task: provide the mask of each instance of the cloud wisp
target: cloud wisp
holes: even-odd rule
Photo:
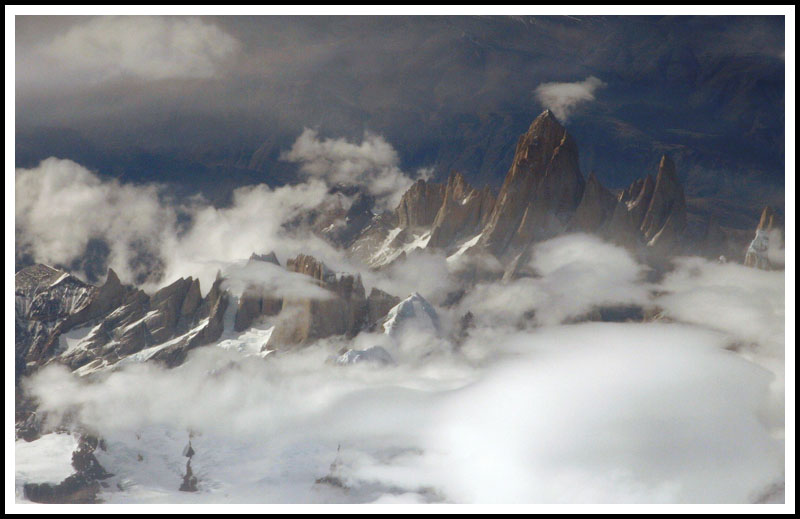
[[[310,178],[320,178],[333,185],[356,186],[363,186],[371,195],[375,196],[380,209],[394,209],[405,191],[412,185],[413,179],[399,169],[399,157],[396,151],[383,137],[367,132],[360,143],[350,142],[345,139],[320,138],[317,131],[306,128],[296,140],[290,149],[282,155],[282,159],[300,164],[300,170]]]
[[[86,81],[102,81],[127,77],[155,80],[178,78],[211,78],[219,72],[221,65],[239,50],[241,45],[236,39],[213,24],[193,17],[112,16],[93,18],[86,22],[71,27],[65,33],[57,35],[40,49],[41,55],[53,60],[58,66],[76,78]]]
[[[236,189],[231,206],[219,208],[197,198],[178,204],[170,200],[158,185],[135,185],[104,179],[75,162],[50,158],[35,168],[15,170],[15,226],[18,251],[30,253],[34,261],[69,267],[85,256],[90,239],[102,240],[109,249],[107,262],[124,281],[142,284],[150,290],[184,276],[198,277],[205,289],[209,288],[218,271],[231,262],[248,258],[253,253],[276,251],[283,259],[302,252],[326,258],[341,256],[331,246],[302,227],[293,231],[286,230],[285,224],[331,198],[327,185],[315,178],[301,184],[272,189],[263,184]],[[78,266],[76,273],[83,274]]]
[[[595,92],[599,89],[605,87],[606,83],[594,76],[589,76],[584,81],[570,82],[553,82],[541,83],[534,91],[535,97],[543,107],[549,109],[563,122],[567,121],[574,112],[582,105],[595,99]]]

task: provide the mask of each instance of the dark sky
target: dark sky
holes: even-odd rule
[[[27,168],[50,156],[69,158],[100,172],[134,182],[157,181],[215,196],[244,183],[292,181],[296,166],[279,159],[306,127],[317,129],[325,137],[360,140],[366,130],[383,136],[397,151],[404,169],[432,167],[438,179],[457,168],[476,184],[499,185],[508,167],[516,139],[545,106],[554,107],[578,142],[584,175],[595,169],[602,182],[616,189],[655,169],[662,152],[673,155],[690,196],[713,197],[753,206],[784,202],[784,17],[477,17],[276,17],[218,17],[105,18],[16,16],[16,164]]]

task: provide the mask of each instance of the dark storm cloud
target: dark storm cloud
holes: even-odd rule
[[[282,181],[293,176],[298,166],[279,160],[306,127],[318,132],[320,138],[360,140],[366,132],[381,136],[397,150],[403,170],[432,166],[438,178],[457,168],[476,184],[499,183],[507,169],[516,139],[543,107],[535,92],[543,84],[578,84],[593,76],[607,85],[570,115],[569,127],[579,142],[584,170],[594,169],[606,183],[618,188],[654,167],[663,149],[673,149],[680,169],[709,177],[748,173],[767,185],[783,187],[783,21],[781,17],[334,17],[254,17],[84,18],[17,17],[17,167],[32,167],[53,154],[131,180],[152,180],[215,186],[221,174],[232,184]]]

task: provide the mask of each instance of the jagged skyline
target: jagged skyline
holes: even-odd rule
[[[794,390],[794,286],[794,196],[784,193],[794,149],[786,150],[788,88],[793,85],[794,9],[746,8],[741,16],[571,16],[19,16],[15,17],[14,352],[7,343],[7,396],[14,392],[13,478],[7,476],[7,509],[52,504],[155,504],[226,505],[329,504],[417,505],[508,504],[531,506],[606,504],[769,504],[765,511],[794,508],[793,426],[786,427]]]

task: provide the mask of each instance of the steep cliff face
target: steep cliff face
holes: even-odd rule
[[[498,257],[523,247],[532,241],[551,237],[565,229],[583,195],[584,183],[578,164],[578,151],[576,143],[548,109],[534,120],[529,129],[518,141],[512,165],[501,188],[494,208],[484,229],[480,244]]]
[[[245,288],[238,300],[237,308],[234,320],[234,331],[243,331],[250,327],[255,320],[262,316],[273,316],[278,314],[282,307],[283,302],[282,298],[276,297],[267,290],[262,285],[251,284]],[[247,263],[260,262],[270,263],[280,267],[280,264],[274,252],[263,255],[252,254]]]
[[[56,353],[58,346],[58,338],[61,333],[84,320],[77,316],[86,316],[99,291],[96,287],[89,285],[62,271],[46,265],[38,264],[20,270],[15,276],[15,370],[18,376],[24,372],[28,363],[36,364],[44,361]]]
[[[373,287],[367,299],[368,313],[368,323],[376,323],[384,316],[388,313],[391,308],[398,304],[401,300],[400,298],[387,293],[379,289]]]
[[[661,255],[669,255],[680,242],[687,225],[686,205],[684,193],[676,172],[674,162],[665,154],[660,161],[658,173],[655,179],[650,175],[633,183],[620,194],[611,216],[600,234],[618,244],[634,248],[646,245],[652,254]]]
[[[55,360],[73,369],[82,369],[86,372],[111,366],[127,357],[149,349],[147,358],[162,359],[169,365],[180,363],[189,349],[216,340],[222,333],[222,319],[227,303],[227,294],[220,287],[222,280],[217,280],[206,298],[202,297],[198,280],[190,278],[180,279],[150,296],[140,290],[122,284],[113,270],[109,270],[105,283],[99,287],[86,284],[65,272],[45,265],[35,265],[17,272],[15,301],[16,369],[19,374]]]
[[[272,348],[285,348],[305,344],[317,339],[337,335],[354,335],[367,324],[369,307],[360,275],[338,274],[329,269],[324,263],[311,256],[301,255],[287,261],[287,270],[306,275],[316,280],[317,284],[327,292],[327,298],[285,298],[273,332],[270,337],[268,345]]]
[[[446,185],[442,203],[433,222],[431,236],[428,247],[445,248],[453,246],[460,240],[473,236],[482,229],[487,222],[495,204],[495,199],[489,187],[478,190],[469,185],[460,173],[454,172],[450,176]]]
[[[565,232],[589,232],[632,249],[644,249],[647,256],[654,259],[670,255],[682,246],[687,225],[686,200],[673,161],[666,155],[662,156],[657,174],[638,179],[618,195],[611,194],[592,172],[585,182],[579,168],[577,144],[549,110],[535,118],[527,132],[518,139],[513,161],[498,196],[494,197],[489,188],[475,189],[458,173],[452,173],[444,186],[419,180],[407,191],[395,212],[391,216],[374,217],[354,241],[349,254],[375,268],[381,268],[419,249],[432,248],[460,257],[490,253],[505,267],[533,244]]]
[[[583,195],[571,223],[570,228],[572,230],[588,232],[595,232],[605,227],[605,226],[611,218],[617,205],[617,201],[614,195],[600,183],[593,171],[589,176],[587,180]]]
[[[686,206],[683,188],[677,176],[674,163],[668,156],[664,155],[661,160],[651,200],[640,228],[649,246],[655,248],[664,250],[675,245],[686,226]]]
[[[402,229],[426,227],[431,227],[444,199],[445,187],[441,184],[427,182],[421,179],[414,183],[404,195],[395,211],[398,227]]]

